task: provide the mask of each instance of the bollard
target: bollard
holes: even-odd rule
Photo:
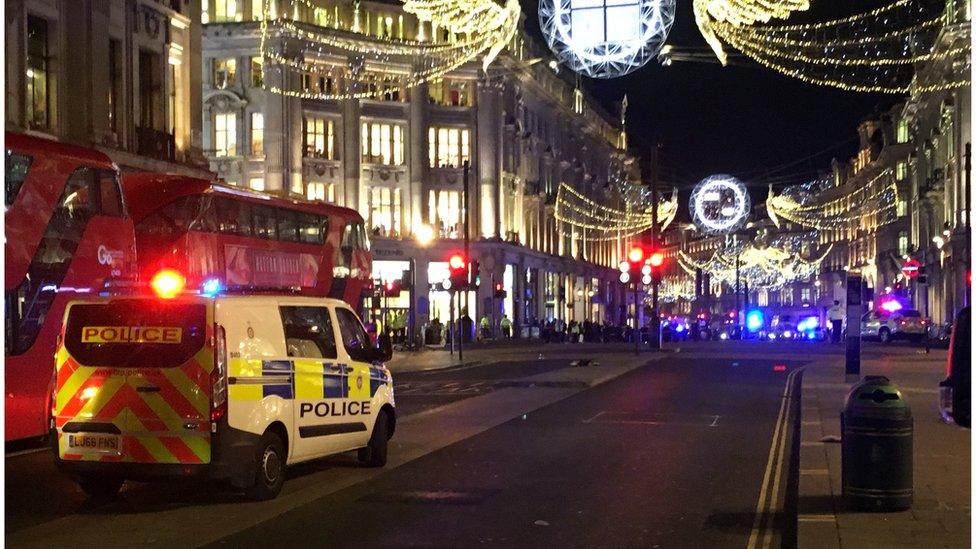
[[[865,376],[848,394],[841,416],[842,444],[842,483],[845,502],[851,509],[875,511],[901,511],[911,508],[913,496],[913,421],[910,409],[899,390],[885,376]]]

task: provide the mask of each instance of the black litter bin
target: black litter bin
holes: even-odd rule
[[[848,506],[857,510],[886,511],[899,511],[911,508],[913,496],[913,421],[910,409],[899,390],[885,376],[865,376],[863,380],[853,387],[847,397],[841,416],[842,442],[842,481],[844,498]]]

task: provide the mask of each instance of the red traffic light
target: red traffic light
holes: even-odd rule
[[[495,282],[494,290],[497,292],[503,291],[504,287],[502,282],[497,282],[496,284]]]
[[[450,269],[455,270],[459,270],[464,268],[466,263],[464,257],[459,254],[455,254],[450,257],[449,261],[449,265]]]
[[[387,292],[392,291],[395,287],[395,283],[392,281],[387,281],[384,286]]]
[[[662,266],[664,261],[664,255],[660,252],[655,252],[650,255],[649,260],[649,264],[653,267],[658,267]]]
[[[644,252],[642,248],[638,247],[632,247],[628,253],[628,260],[632,263],[638,263],[642,261],[644,257]]]

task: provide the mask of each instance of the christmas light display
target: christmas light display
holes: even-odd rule
[[[897,218],[898,188],[891,170],[887,169],[879,173],[863,185],[859,185],[854,194],[823,202],[816,200],[814,194],[804,187],[788,188],[778,195],[773,190],[771,185],[766,200],[767,213],[776,226],[780,227],[782,219],[804,226],[822,230],[846,230],[856,228],[866,223],[878,227],[892,222]]]
[[[751,206],[751,199],[743,183],[734,177],[729,175],[720,174],[707,177],[697,184],[692,193],[689,203],[690,212],[695,225],[703,232],[710,234],[722,234],[732,232],[742,227],[747,219]]]
[[[830,246],[818,257],[811,259],[805,259],[800,252],[782,244],[777,245],[761,246],[751,242],[734,242],[713,253],[711,257],[704,261],[698,261],[683,251],[678,251],[678,263],[685,272],[693,276],[699,270],[708,273],[714,282],[723,282],[730,286],[736,285],[736,262],[738,258],[738,280],[752,288],[778,289],[792,282],[811,280],[818,275],[821,264],[831,250]]]
[[[550,48],[561,62],[576,72],[594,78],[610,79],[635,71],[652,59],[663,46],[674,20],[675,0],[616,0],[612,2],[599,2],[572,0],[539,0],[539,20],[542,31]]]
[[[573,228],[572,236],[583,238],[589,241],[612,241],[636,235],[649,230],[653,223],[652,204],[649,199],[640,201],[626,200],[626,209],[619,209],[604,205],[592,200],[563,182],[558,188],[554,214],[557,220]],[[674,189],[670,198],[660,201],[658,205],[658,222],[662,231],[675,219],[678,208],[677,189]]]
[[[762,65],[807,82],[855,91],[892,93],[923,92],[969,86],[970,47],[968,43],[941,51],[934,50],[935,40],[945,22],[945,2],[934,0],[896,0],[879,8],[842,19],[803,25],[766,25],[772,19],[786,19],[794,12],[808,9],[806,1],[767,2],[763,0],[694,0],[694,10],[698,27],[723,64],[727,57],[722,44],[728,44]],[[958,69],[941,74],[938,81],[919,81],[915,75],[915,64],[939,59],[958,61]]]
[[[326,100],[375,98],[388,94],[402,93],[407,88],[436,80],[483,55],[482,64],[484,69],[515,36],[521,11],[517,0],[507,0],[503,6],[492,0],[405,0],[404,11],[416,15],[420,24],[419,38],[423,37],[424,26],[445,31],[448,38],[438,41],[410,40],[399,38],[362,35],[358,2],[353,2],[353,19],[351,24],[340,21],[337,11],[330,28],[288,18],[288,13],[272,14],[270,0],[265,0],[261,25],[261,54],[265,61],[265,71],[281,71],[281,78],[264,78],[269,91],[291,97]],[[291,15],[296,19],[301,5],[308,14],[323,11],[308,0],[296,0],[296,8]]]

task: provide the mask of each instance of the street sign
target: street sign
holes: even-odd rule
[[[918,276],[921,267],[921,263],[917,259],[909,258],[903,264],[901,268],[903,274],[910,279]]]

